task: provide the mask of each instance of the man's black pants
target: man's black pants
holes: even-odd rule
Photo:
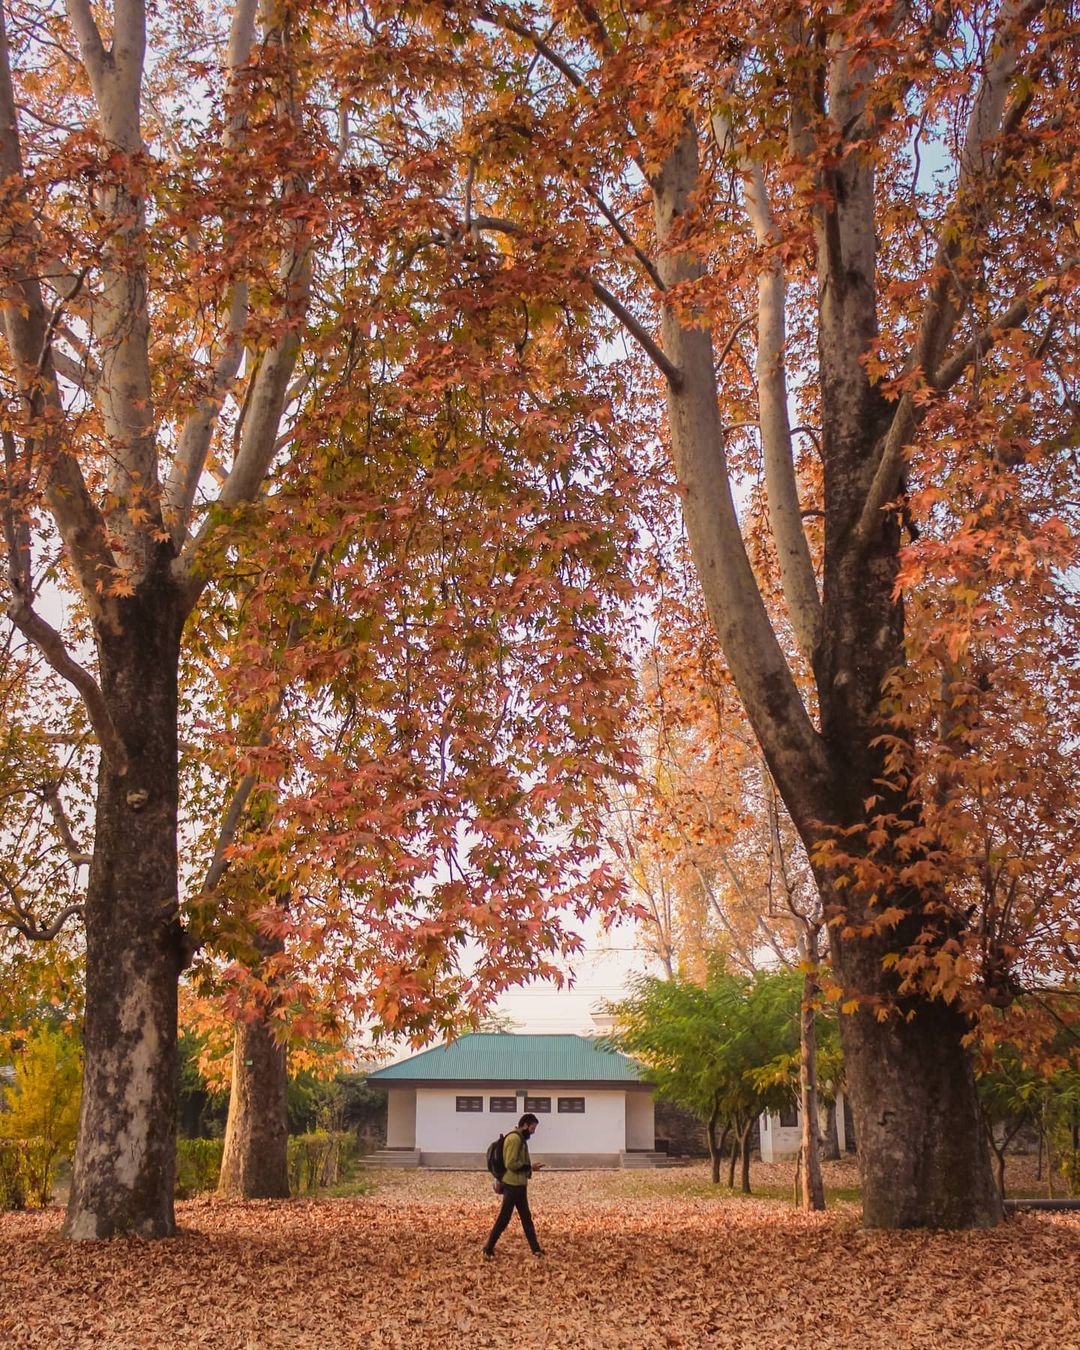
[[[527,1185],[511,1185],[503,1183],[502,1205],[486,1244],[485,1250],[490,1253],[494,1251],[497,1241],[509,1223],[515,1209],[519,1214],[527,1242],[534,1253],[540,1249],[528,1202]]]

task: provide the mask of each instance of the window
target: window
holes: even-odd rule
[[[513,1096],[508,1097],[491,1097],[489,1100],[489,1111],[493,1113],[515,1113],[517,1109],[517,1099]]]
[[[557,1100],[557,1107],[558,1113],[581,1114],[585,1112],[585,1097],[559,1097]]]
[[[550,1113],[551,1109],[551,1101],[550,1097],[529,1097],[527,1096],[524,1101],[524,1110],[535,1114]]]
[[[779,1126],[785,1128],[792,1128],[797,1126],[799,1122],[798,1117],[798,1113],[796,1105],[792,1102],[782,1107],[779,1113]]]
[[[483,1112],[483,1097],[459,1096],[456,1099],[456,1110],[458,1113],[467,1112]]]

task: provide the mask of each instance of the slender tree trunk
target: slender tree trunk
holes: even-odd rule
[[[1054,1198],[1054,1161],[1052,1151],[1052,1137],[1050,1131],[1046,1126],[1045,1109],[1040,1123],[1040,1127],[1045,1143],[1047,1198]]]
[[[826,1104],[826,1124],[824,1138],[824,1147],[821,1155],[823,1161],[837,1161],[841,1158],[837,1120],[837,1103],[835,1099]]]
[[[258,1015],[235,1025],[230,1101],[219,1187],[220,1195],[249,1199],[287,1198],[289,1194],[287,1155],[287,1054],[285,1045],[276,1043],[268,1018]]]
[[[715,1106],[707,1123],[707,1138],[711,1167],[711,1180],[713,1184],[718,1184],[720,1179],[721,1147],[717,1145],[716,1134],[719,1111]]]
[[[826,1209],[818,1138],[817,1047],[816,1049],[817,941],[816,933],[808,924],[805,945],[805,959],[807,964],[800,1006],[800,1098],[802,1134],[800,1156],[800,1167],[802,1178],[801,1201],[804,1211],[820,1211]]]
[[[742,1130],[739,1140],[739,1150],[741,1162],[741,1190],[743,1194],[751,1195],[750,1176],[750,1136],[753,1126],[754,1118],[751,1114]]]
[[[1004,1141],[999,1148],[991,1133],[989,1142],[996,1161],[997,1184],[1000,1195],[1003,1201],[1005,1197],[1005,1172],[1006,1162]]]
[[[109,711],[128,756],[127,773],[118,775],[103,755],[99,772],[94,849],[85,907],[86,947],[85,1067],[79,1134],[65,1230],[69,1238],[106,1238],[122,1232],[156,1238],[173,1234],[177,1072],[177,981],[185,959],[177,908],[177,673],[182,611],[159,569],[131,597],[119,603],[121,623],[97,634],[101,686]]]
[[[740,1136],[738,1123],[736,1120],[732,1140],[732,1148],[729,1160],[728,1180],[727,1184],[729,1189],[734,1190],[736,1168],[739,1157],[740,1147]]]
[[[719,1142],[717,1146],[712,1168],[712,1184],[719,1184],[721,1163],[731,1132],[731,1124],[725,1124],[722,1130]]]

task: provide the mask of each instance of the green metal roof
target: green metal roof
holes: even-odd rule
[[[600,1048],[591,1039],[578,1035],[552,1034],[470,1033],[445,1046],[430,1049],[368,1075],[370,1082],[497,1082],[528,1085],[543,1083],[601,1082],[626,1083],[641,1081],[640,1066],[622,1054]]]

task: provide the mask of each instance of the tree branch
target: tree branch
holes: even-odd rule
[[[618,298],[603,285],[583,269],[574,269],[574,275],[591,289],[594,295],[623,326],[645,352],[665,377],[671,387],[677,388],[681,379],[681,374],[656,341]],[[472,223],[475,229],[507,234],[516,237],[523,237],[524,231],[514,222],[501,217],[477,216]]]
[[[596,297],[623,326],[645,352],[673,389],[678,389],[682,382],[681,373],[666,355],[660,346],[640,323],[620,301],[599,282],[582,272],[577,272],[578,276],[588,284]]]
[[[764,462],[768,511],[776,546],[782,588],[796,641],[805,661],[812,664],[821,624],[821,604],[810,551],[802,523],[789,418],[785,360],[786,333],[785,328],[786,280],[781,259],[772,251],[778,239],[761,163],[740,152],[739,160],[744,182],[744,204],[764,261],[758,276],[758,336],[756,370],[760,431]],[[721,146],[731,146],[733,138],[729,123],[717,116],[713,118],[714,135]]]
[[[10,927],[32,942],[47,942],[53,940],[72,917],[83,917],[83,905],[74,903],[65,907],[47,927],[41,927],[33,917],[21,907],[17,910],[0,909],[0,918]]]
[[[664,287],[655,263],[634,240],[617,216],[606,203],[601,195],[587,183],[583,183],[585,191],[626,247],[631,251],[638,262],[647,273],[658,291],[663,291]]]
[[[51,343],[45,339],[48,323],[37,271],[37,240],[32,223],[16,221],[0,231],[0,250],[25,258],[20,279],[3,305],[4,330],[13,360],[15,381],[26,407],[28,427],[23,439],[28,460],[32,447],[40,451],[47,471],[46,499],[91,612],[100,615],[102,604],[98,584],[109,577],[115,564],[104,534],[104,521],[87,491],[79,464],[63,447],[64,412],[51,360]],[[0,4],[0,180],[6,180],[14,192],[20,191],[24,179],[18,123],[3,8]]]
[[[481,8],[476,12],[481,20],[511,32],[532,44],[537,51],[577,89],[586,88],[586,81],[569,63],[564,60],[554,48],[525,24],[506,13],[496,13],[489,9]]]
[[[74,866],[89,865],[93,859],[93,855],[79,848],[71,830],[60,795],[58,781],[46,781],[41,786],[41,793],[49,807],[60,838],[70,861]]]
[[[65,0],[65,9],[78,43],[81,57],[91,81],[96,97],[100,98],[100,93],[109,74],[112,62],[110,54],[105,49],[89,0]]]
[[[945,358],[938,370],[929,376],[929,381],[936,390],[943,392],[951,388],[962,376],[975,360],[987,353],[1002,334],[1024,324],[1037,305],[1033,290],[1028,293],[1014,301],[1009,308],[961,347]]]
[[[919,368],[927,375],[938,368],[966,302],[960,290],[953,264],[960,251],[960,219],[974,202],[977,206],[989,189],[988,178],[996,163],[995,148],[1006,127],[1005,119],[1008,112],[1010,127],[1015,128],[1028,102],[1022,98],[1009,107],[1006,100],[1018,65],[1019,39],[1026,27],[1044,5],[1046,0],[1003,0],[995,29],[993,51],[973,101],[960,154],[959,171],[952,207],[943,216],[934,268],[934,278],[907,368]]]
[[[198,483],[204,468],[223,400],[238,372],[243,355],[242,333],[248,312],[248,284],[242,279],[235,283],[225,328],[223,349],[214,367],[209,391],[185,422],[164,490],[165,516],[177,553],[185,542]],[[225,100],[229,113],[222,139],[225,150],[235,146],[248,123],[247,105],[241,96],[240,73],[250,61],[256,34],[257,0],[236,0],[230,32]]]
[[[72,658],[59,632],[38,615],[25,597],[16,595],[8,608],[8,615],[15,626],[37,647],[51,667],[74,687],[82,698],[103,754],[116,774],[125,774],[128,766],[126,749],[113,723],[101,690],[92,675]]]
[[[175,547],[178,552],[185,541],[199,481],[203,471],[223,401],[238,372],[244,351],[241,335],[248,310],[248,290],[246,281],[239,281],[235,288],[225,333],[225,345],[214,367],[209,390],[185,422],[174,459],[164,489],[165,516]]]

